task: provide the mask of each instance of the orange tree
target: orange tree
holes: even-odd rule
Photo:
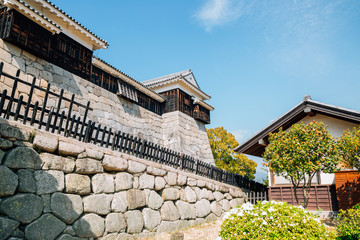
[[[257,164],[252,160],[248,158],[243,154],[236,153],[233,150],[238,144],[233,134],[232,134],[222,127],[218,127],[211,129],[207,129],[207,133],[212,152],[215,162],[216,166],[225,170],[229,172],[237,173],[240,175],[242,175],[252,179],[256,178],[254,176],[256,169]]]
[[[266,148],[263,156],[264,160],[270,168],[276,174],[284,177],[291,182],[294,187],[294,195],[297,202],[300,205],[299,197],[297,191],[300,186],[302,188],[303,206],[307,207],[309,199],[311,186],[313,178],[318,172],[331,173],[337,170],[337,166],[340,159],[336,140],[331,135],[328,131],[326,126],[321,122],[314,121],[306,125],[302,124],[295,124],[287,131],[280,129],[278,132],[269,134],[269,144]]]
[[[353,131],[345,130],[339,141],[339,147],[342,158],[342,162],[348,167],[355,168],[359,170],[360,170],[360,127],[355,127],[351,130]]]

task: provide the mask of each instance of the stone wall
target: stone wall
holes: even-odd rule
[[[61,68],[42,59],[37,58],[33,55],[15,46],[0,39],[0,61],[4,63],[4,71],[15,76],[17,69],[21,70],[20,79],[32,82],[33,76],[37,78],[36,85],[46,88],[48,82],[51,83],[51,89],[59,93],[60,89],[64,89],[64,96],[70,99],[72,94],[76,94],[75,100],[85,105],[87,101],[91,101],[90,107],[94,110],[89,112],[88,119],[127,133],[137,136],[188,155],[205,162],[214,163],[204,124],[178,111],[170,113],[164,114],[160,116],[118,96],[104,89]],[[14,81],[0,77],[0,90],[7,89],[10,93],[13,82]],[[30,88],[23,84],[19,84],[17,94],[23,95],[25,101]],[[39,90],[35,90],[33,98],[33,102],[38,101],[42,105],[42,100],[45,94]],[[84,109],[74,106],[73,110],[78,116],[84,114]],[[56,107],[56,99],[52,98],[48,101],[48,105]],[[67,111],[69,104],[63,102],[61,109]]]
[[[11,237],[23,239],[74,239],[87,238],[112,239],[128,239],[148,237],[160,232],[171,231],[217,219],[226,211],[244,202],[244,194],[241,189],[199,176],[128,155],[74,140],[0,118],[0,239]]]

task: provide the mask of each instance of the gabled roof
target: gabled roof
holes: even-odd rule
[[[278,131],[281,126],[285,130],[302,119],[309,115],[313,116],[318,113],[324,115],[338,119],[358,124],[360,124],[360,112],[323,103],[312,100],[310,96],[305,96],[303,101],[259,132],[249,139],[234,149],[237,152],[261,157],[265,149],[269,133],[273,133]]]

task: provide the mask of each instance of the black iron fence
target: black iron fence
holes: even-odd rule
[[[47,131],[74,138],[84,142],[96,144],[102,147],[110,148],[115,151],[120,151],[134,156],[194,173],[198,175],[256,192],[263,192],[267,189],[265,185],[258,183],[243,176],[225,171],[214,166],[189,156],[158,145],[151,142],[106,126],[100,124],[87,119],[88,111],[91,111],[90,105],[90,101],[85,105],[75,101],[75,95],[73,94],[70,99],[65,97],[63,88],[58,94],[50,90],[50,84],[49,82],[46,89],[36,85],[36,78],[33,78],[32,83],[19,79],[20,74],[20,70],[18,70],[15,77],[2,71],[4,63],[0,63],[0,77],[5,77],[14,81],[10,93],[5,89],[1,91],[0,100],[0,117],[7,119],[11,118],[16,121],[22,121],[24,124],[37,125],[39,129],[43,128]],[[31,87],[25,102],[23,95],[17,96],[16,91],[19,84],[24,84]],[[33,101],[34,90],[42,91],[45,94],[41,104],[37,101]],[[76,115],[72,110],[74,105],[84,109],[83,117]],[[57,98],[57,102],[56,106],[48,106],[49,95]],[[61,107],[63,102],[67,102],[68,107],[66,111],[61,111]]]

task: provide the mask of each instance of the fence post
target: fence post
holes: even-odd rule
[[[16,74],[16,79],[15,77],[14,82],[12,90],[10,97],[10,99],[5,113],[4,118],[9,119],[10,109],[11,111],[13,101],[14,99],[15,94],[18,82],[18,78],[20,74],[20,70],[18,70]]]

